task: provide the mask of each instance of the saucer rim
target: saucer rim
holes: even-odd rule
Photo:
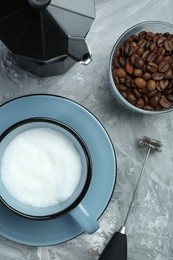
[[[39,96],[39,98],[45,97],[52,98],[59,98],[63,100],[66,100],[73,104],[78,106],[78,108],[81,108],[91,116],[103,131],[105,136],[107,136],[110,146],[112,150],[112,153],[114,157],[114,168],[113,183],[110,190],[111,190],[110,194],[108,198],[107,203],[103,208],[97,219],[99,219],[102,215],[108,206],[113,194],[115,188],[117,177],[117,159],[115,149],[111,139],[107,131],[103,125],[94,114],[82,105],[77,102],[73,100],[59,95],[48,94],[44,94],[40,93],[42,94],[33,94],[20,96],[6,102],[1,105],[0,106],[0,110],[11,102],[19,100],[25,98],[35,97]],[[35,246],[45,246],[59,244],[69,241],[77,237],[83,233],[85,231],[81,230],[83,231],[78,232],[78,234],[74,235],[70,238],[60,242],[56,241],[52,242],[36,242],[32,243],[27,241],[27,242],[22,241],[19,239],[10,237],[4,234],[0,234],[1,236],[6,238],[17,243],[26,245]],[[61,119],[53,118],[56,120],[60,120]],[[65,122],[64,122],[65,124],[67,123]],[[88,140],[86,143],[87,144]]]

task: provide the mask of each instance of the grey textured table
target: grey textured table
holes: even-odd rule
[[[150,156],[145,173],[142,178],[138,195],[134,202],[127,224],[128,246],[128,260],[173,260],[173,171],[172,139],[173,133],[173,113],[155,116],[151,116],[135,114],[124,109],[112,98],[109,88],[107,72],[110,53],[114,43],[124,30],[137,23],[148,20],[158,20],[173,23],[173,1],[149,0],[142,1],[134,0],[96,0],[96,19],[88,35],[87,40],[93,55],[93,62],[88,66],[76,64],[64,75],[47,78],[39,78],[19,68],[13,61],[1,42],[0,47],[0,105],[16,97],[30,94],[42,93],[60,95],[71,99],[81,104],[94,114],[104,126],[110,136],[116,151],[118,166],[116,186],[111,200],[103,215],[99,218],[100,229],[92,235],[84,234],[68,242],[59,245],[44,247],[33,247],[21,245],[0,237],[0,260],[78,260],[90,260],[97,259],[113,233],[122,225],[146,152],[146,149],[139,149],[136,144],[136,139],[144,134],[161,140],[164,144],[162,153],[155,153]]]

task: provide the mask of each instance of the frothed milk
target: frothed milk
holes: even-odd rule
[[[82,169],[82,165],[80,156],[72,142],[64,135],[52,129],[46,128],[36,128],[34,129],[27,130],[16,136],[9,144],[5,150],[3,155],[1,168],[2,180],[7,190],[18,200],[26,204],[36,207],[42,207],[54,205],[67,199],[72,195],[78,184],[81,176]]]

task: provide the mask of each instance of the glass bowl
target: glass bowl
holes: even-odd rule
[[[116,100],[122,105],[126,108],[132,111],[145,114],[149,114],[153,115],[156,114],[160,114],[173,111],[173,101],[172,99],[171,106],[167,107],[166,108],[167,105],[160,109],[159,105],[152,110],[146,109],[139,107],[137,107],[135,102],[129,102],[125,95],[124,97],[117,88],[116,82],[113,75],[113,68],[115,63],[114,61],[115,57],[115,53],[120,49],[126,40],[130,37],[135,35],[139,35],[139,33],[144,32],[160,33],[165,34],[163,33],[168,33],[173,34],[173,25],[165,22],[157,21],[147,21],[145,22],[139,23],[133,26],[124,32],[119,38],[114,45],[110,56],[109,67],[109,82],[110,88]],[[169,55],[167,50],[167,54],[169,57],[171,54],[171,66],[173,72],[173,39],[172,41],[171,39],[172,45],[172,49],[170,52],[169,50]],[[169,78],[170,85],[169,83],[169,88],[172,89],[172,93],[170,89],[169,91],[173,98],[173,73],[170,80]],[[163,91],[156,89],[159,94],[159,99],[163,93],[163,95],[164,95]],[[135,84],[133,82],[133,86],[130,87],[132,92],[132,88],[136,88]],[[132,74],[129,76],[133,78],[132,81],[135,77],[137,77]],[[141,94],[141,89],[138,89],[140,93],[140,94],[143,99],[143,95]],[[147,61],[143,61],[146,63],[145,67],[145,69],[147,65]],[[132,58],[131,57],[129,53],[128,59]],[[147,105],[147,102],[145,97],[145,104]],[[144,90],[142,90],[145,94],[145,96],[147,95]],[[159,60],[156,65],[159,66]],[[157,83],[158,79],[155,83],[159,84],[161,83]],[[172,83],[172,87],[170,87],[171,85],[171,81]],[[154,95],[153,93],[151,94],[150,92],[150,95]],[[146,46],[143,48],[146,50],[145,48]],[[159,47],[157,48],[160,48],[160,44]],[[118,64],[117,67],[115,68],[118,68]],[[164,78],[161,79],[164,80]],[[156,55],[157,56],[160,54]]]

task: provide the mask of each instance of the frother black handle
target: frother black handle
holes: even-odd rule
[[[126,234],[123,234],[119,232],[116,232],[112,237],[106,246],[101,255],[99,259],[100,260],[127,260],[127,238]]]

